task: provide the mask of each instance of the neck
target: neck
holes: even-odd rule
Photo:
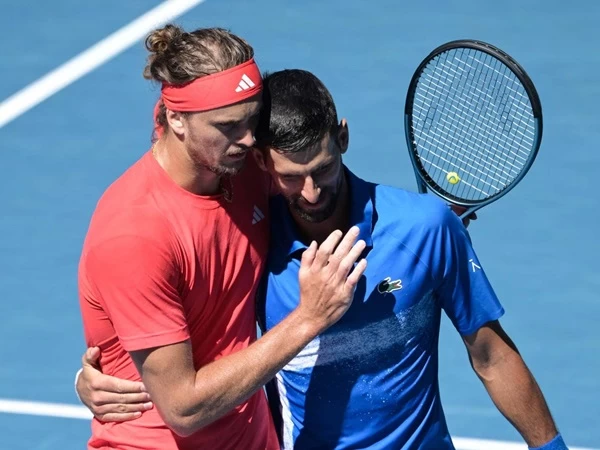
[[[154,157],[158,163],[175,183],[184,189],[196,195],[213,195],[218,193],[220,189],[220,176],[203,167],[201,167],[190,158],[183,144],[176,136],[171,133],[166,133],[166,135],[155,143],[152,152]]]
[[[336,207],[332,215],[324,221],[319,223],[311,223],[299,217],[292,211],[292,216],[305,243],[309,244],[313,240],[320,244],[335,230],[339,229],[345,234],[350,227],[350,200],[348,183],[344,172]]]

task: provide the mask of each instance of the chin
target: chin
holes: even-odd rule
[[[301,208],[295,208],[299,216],[304,220],[311,223],[319,223],[323,222],[331,217],[333,212],[328,209],[320,211],[313,211],[309,212]]]
[[[331,198],[327,199],[319,209],[306,209],[301,206],[298,199],[288,199],[289,207],[295,211],[298,216],[305,221],[311,223],[320,223],[325,221],[330,218],[334,214],[336,207],[336,196],[331,196]]]
[[[243,168],[245,163],[245,159],[240,161],[233,164],[223,165],[211,168],[211,171],[219,175],[225,175],[232,176],[238,174]]]

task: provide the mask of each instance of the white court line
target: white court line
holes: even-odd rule
[[[0,399],[0,413],[19,414],[77,419],[91,419],[92,415],[85,407],[77,405],[12,400],[4,399]],[[527,446],[521,443],[482,439],[467,438],[461,437],[453,437],[452,439],[457,450],[527,450]],[[595,449],[576,447],[568,447],[572,450],[593,450]]]
[[[526,444],[522,443],[502,441],[480,439],[452,437],[452,440],[457,450],[527,450],[528,448]],[[575,447],[569,446],[569,450],[595,450],[590,448]]]
[[[185,13],[206,0],[167,0],[94,45],[36,81],[4,100],[0,105],[0,128],[7,124],[49,97],[106,62],[125,50],[147,35],[152,30],[164,24]]]
[[[0,413],[34,415],[38,416],[55,417],[78,419],[92,419],[92,414],[88,409],[80,405],[75,405],[52,403],[23,401],[4,399],[0,399]]]

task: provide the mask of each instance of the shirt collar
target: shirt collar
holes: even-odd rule
[[[372,248],[373,210],[374,185],[363,180],[352,173],[348,168],[344,166],[346,177],[348,183],[350,199],[350,226],[357,225],[360,231],[358,239],[364,240],[368,248]],[[300,241],[296,226],[285,200],[282,196],[277,196],[272,201],[272,235],[274,243],[273,248],[277,247],[279,251],[290,256],[296,252],[307,248],[306,244]]]

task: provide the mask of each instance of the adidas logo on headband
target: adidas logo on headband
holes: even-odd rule
[[[188,83],[181,85],[172,85],[164,82],[161,89],[161,98],[165,106],[172,111],[190,112],[206,111],[234,104],[258,94],[262,91],[262,79],[259,69],[254,60],[250,59],[244,63],[223,71],[200,77]]]
[[[235,90],[235,92],[241,92],[250,89],[255,86],[255,83],[245,74],[243,74],[238,86]]]

